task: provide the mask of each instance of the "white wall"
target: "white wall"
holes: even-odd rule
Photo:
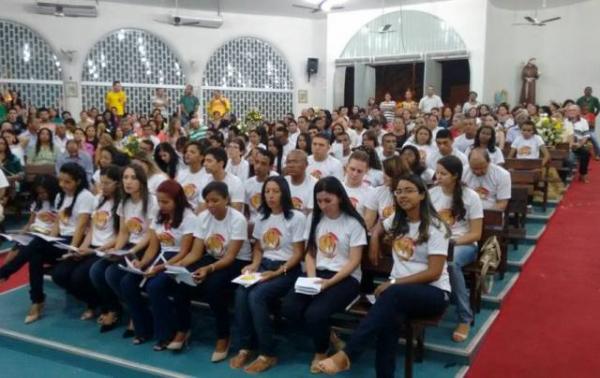
[[[479,92],[483,92],[485,56],[487,0],[448,0],[428,3],[386,8],[385,13],[389,13],[401,10],[416,10],[430,13],[447,22],[462,38],[470,54],[471,88]],[[350,12],[336,13],[329,14],[327,20],[327,84],[332,83],[327,88],[327,107],[331,107],[333,103],[333,75],[335,68],[335,59],[339,58],[350,39],[368,22],[382,15],[382,9],[374,9]]]
[[[597,40],[600,35],[600,23],[598,19],[600,12],[600,0],[589,0],[585,2],[538,11],[538,18],[543,19],[561,15],[561,20],[542,27],[512,26],[512,23],[524,22],[523,17],[533,15],[533,11],[511,11],[497,8],[489,4],[487,17],[488,21],[484,92],[484,100],[491,103],[495,92],[504,89],[508,91],[510,104],[515,104],[519,99],[521,87],[520,71],[523,65],[530,57],[535,57],[542,77],[537,81],[536,96],[537,103],[545,104],[552,100],[562,101],[567,98],[576,98],[582,95],[584,86],[591,85],[596,91],[596,96],[600,91],[600,53]]]
[[[211,54],[225,42],[240,36],[253,36],[267,41],[280,51],[289,64],[294,80],[294,107],[295,114],[307,104],[297,104],[297,90],[301,89],[308,90],[308,103],[318,105],[325,103],[325,76],[322,63],[318,73],[308,83],[306,73],[306,58],[311,57],[319,58],[320,62],[325,62],[325,47],[326,21],[299,18],[235,14],[224,13],[223,17],[225,21],[221,29],[210,29],[177,27],[152,21],[155,17],[167,15],[171,11],[166,8],[133,5],[100,1],[99,10],[99,17],[93,19],[85,18],[62,18],[33,14],[25,11],[24,6],[34,2],[18,0],[2,0],[2,11],[1,18],[19,22],[30,27],[39,33],[57,50],[77,50],[73,63],[62,61],[65,79],[80,82],[82,64],[89,49],[106,34],[118,29],[128,27],[144,29],[155,34],[167,42],[182,59],[187,79],[197,87],[200,85],[204,68]],[[77,113],[81,108],[81,98],[67,99],[66,108]]]

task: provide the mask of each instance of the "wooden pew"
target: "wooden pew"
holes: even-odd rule
[[[511,198],[508,202],[506,212],[508,220],[507,225],[507,238],[509,242],[512,241],[515,249],[518,247],[518,242],[526,237],[526,230],[525,226],[528,210],[529,188],[525,186],[514,185],[511,189]]]
[[[526,181],[525,185],[532,185],[532,189],[531,196],[534,190],[538,189],[542,191],[543,198],[542,203],[544,212],[547,208],[548,192],[549,183],[547,179],[548,176],[547,171],[543,175],[542,159],[518,159],[510,158],[505,160],[505,168],[511,172],[511,177],[513,177],[513,173],[517,172],[513,179],[513,184],[515,183],[515,179],[518,181],[522,180]],[[523,172],[534,172],[537,174],[530,176],[535,179],[533,182],[529,182],[525,173]]]

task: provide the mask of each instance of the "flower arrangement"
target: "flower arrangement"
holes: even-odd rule
[[[536,123],[536,128],[538,133],[542,138],[547,146],[553,146],[562,141],[563,125],[561,121],[555,118],[545,115],[541,115]]]
[[[127,154],[130,158],[136,155],[139,151],[139,142],[138,138],[134,135],[130,135],[130,136],[126,138],[126,142],[123,145],[123,152]]]
[[[250,130],[260,125],[264,118],[262,114],[256,109],[251,109],[246,115],[243,122],[238,122],[237,127],[240,132],[246,134]]]

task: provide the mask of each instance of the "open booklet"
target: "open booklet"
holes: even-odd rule
[[[234,283],[241,285],[247,288],[255,284],[260,281],[262,277],[261,273],[257,272],[253,273],[244,273],[232,280],[231,282]]]
[[[317,277],[299,277],[296,282],[294,286],[295,292],[301,294],[309,295],[313,296],[319,294],[321,290],[321,278]]]
[[[134,266],[132,262],[127,257],[123,260],[125,261],[126,265],[120,264],[118,265],[119,269],[121,269],[130,273],[136,274],[139,275],[144,275],[144,272],[138,268]]]
[[[194,279],[192,273],[187,270],[187,268],[180,266],[169,265],[165,265],[165,273],[171,275],[177,283],[182,283],[186,284],[190,286],[197,286],[197,282]]]
[[[51,243],[64,240],[64,238],[60,237],[55,237],[40,233],[36,232],[28,232],[29,234],[40,238],[48,242],[52,242]]]
[[[22,234],[8,234],[0,233],[0,236],[6,239],[6,240],[14,242],[24,246],[26,246],[33,240],[33,236]]]
[[[130,254],[132,254],[132,252],[128,250],[119,250],[113,251],[109,253],[103,251],[95,250],[94,251],[94,252],[97,256],[105,258],[112,257],[119,257],[126,256]]]

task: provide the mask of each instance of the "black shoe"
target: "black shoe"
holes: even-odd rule
[[[135,334],[134,330],[128,329],[124,331],[122,335],[123,338],[131,338],[135,336]]]
[[[100,329],[100,333],[105,333],[111,331],[117,327],[118,323],[116,322],[115,322],[111,324],[101,325]],[[124,338],[129,337],[131,336],[127,336],[124,334],[130,330],[126,330],[123,335]]]

